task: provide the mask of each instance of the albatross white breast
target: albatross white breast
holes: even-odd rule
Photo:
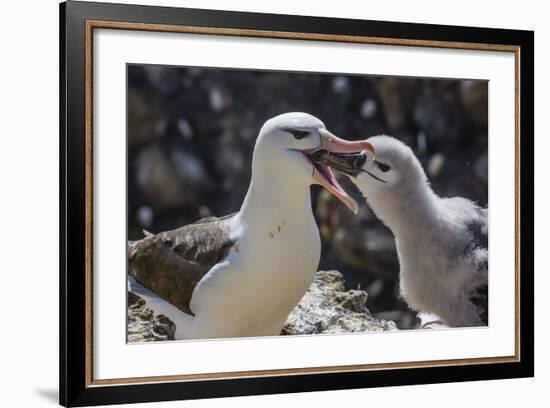
[[[263,126],[257,139],[252,162],[252,177],[248,192],[239,212],[222,218],[207,218],[174,230],[146,236],[143,240],[128,242],[129,288],[145,299],[156,314],[164,314],[176,324],[175,339],[278,335],[288,316],[307,290],[317,269],[320,256],[320,239],[312,212],[309,185],[319,183],[339,198],[353,211],[357,212],[357,204],[339,185],[328,166],[313,162],[310,157],[320,149],[341,153],[362,150],[374,151],[368,141],[355,142],[343,141],[327,131],[319,119],[304,113],[287,113],[268,120]]]

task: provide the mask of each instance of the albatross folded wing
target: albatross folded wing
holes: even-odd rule
[[[234,214],[220,218],[210,217],[174,230],[148,236],[138,241],[128,242],[128,261],[129,273],[140,283],[185,313],[192,315],[190,304],[194,288],[213,266],[225,258],[234,243],[230,238],[225,226]]]

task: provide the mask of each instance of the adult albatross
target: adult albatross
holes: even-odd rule
[[[376,136],[368,139],[376,150],[376,158],[366,157],[359,161],[364,163],[360,169],[352,165],[358,158],[355,154],[339,155],[327,154],[322,157],[322,162],[346,173],[366,198],[373,211],[391,230],[395,237],[400,267],[400,293],[412,308],[420,312],[423,327],[440,327],[444,325],[455,327],[488,325],[488,210],[465,198],[459,197],[446,198],[437,196],[431,188],[422,166],[410,148],[398,140],[387,136]]]
[[[256,141],[252,163],[252,177],[248,191],[239,211],[235,214],[219,218],[210,217],[171,231],[148,235],[141,240],[128,243],[129,289],[142,297],[156,314],[164,314],[176,324],[175,339],[186,339],[273,335],[279,334],[289,314],[305,293],[313,279],[320,257],[320,237],[311,209],[310,184],[320,184],[346,204],[352,211],[357,212],[357,204],[340,186],[329,167],[312,161],[311,156],[320,149],[342,153],[361,150],[374,151],[372,145],[366,141],[352,142],[339,139],[327,130],[320,120],[308,114],[295,112],[280,115],[268,120],[261,129]]]

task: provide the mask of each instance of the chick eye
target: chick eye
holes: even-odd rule
[[[292,134],[295,138],[299,140],[308,136],[309,136],[310,132],[309,131],[294,129],[287,129],[289,128],[283,130],[285,131]]]
[[[375,161],[374,162],[381,171],[385,173],[385,172],[389,172],[387,171],[391,170],[391,166],[387,164],[381,162]]]

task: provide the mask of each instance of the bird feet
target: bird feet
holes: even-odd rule
[[[450,328],[444,320],[433,314],[424,312],[420,312],[417,316],[420,320],[420,329],[433,329]]]

